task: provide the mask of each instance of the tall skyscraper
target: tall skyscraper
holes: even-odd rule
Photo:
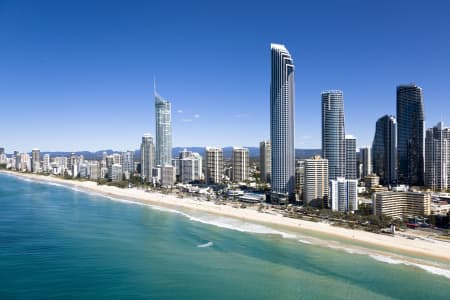
[[[394,116],[385,115],[377,120],[375,134],[372,146],[372,162],[373,172],[380,177],[380,183],[384,185],[389,185],[397,182],[397,122]]]
[[[207,183],[211,184],[215,184],[222,183],[223,179],[223,152],[221,148],[211,147],[206,147],[205,152],[205,179]]]
[[[248,180],[249,170],[249,152],[247,148],[237,147],[233,147],[232,158],[232,180],[235,182],[243,182],[247,180]]]
[[[357,179],[357,169],[356,148],[356,139],[354,136],[350,135],[346,135],[345,138],[345,149],[346,157],[345,155],[346,169],[346,178],[349,179]]]
[[[321,207],[328,198],[328,162],[326,159],[322,159],[320,156],[316,156],[313,158],[304,160],[304,187],[303,200],[309,204],[313,201],[313,205]]]
[[[38,149],[32,149],[32,157],[31,164],[32,172],[36,173],[39,172],[40,172],[40,150]]]
[[[171,104],[169,101],[165,100],[157,93],[155,88],[154,94],[155,98],[155,110],[156,132],[156,165],[163,166],[172,163],[172,137],[171,114]]]
[[[397,87],[397,127],[398,167],[398,183],[419,186],[423,186],[424,182],[424,109],[422,89],[415,85],[402,85]]]
[[[369,147],[363,147],[361,148],[360,149],[360,159],[362,163],[362,170],[361,177],[364,178],[367,176],[368,176],[373,173],[371,154],[371,148]]]
[[[444,128],[443,122],[439,122],[435,127],[431,128],[426,131],[425,144],[425,186],[430,188],[435,191],[447,191],[449,184],[449,171],[450,139],[450,128]]]
[[[337,211],[344,212],[358,210],[358,199],[357,190],[358,180],[350,180],[340,177],[335,180],[330,180],[329,192],[329,196],[332,210]]]
[[[143,138],[142,136],[142,141],[140,149],[141,151],[141,173],[142,181],[151,182],[152,176],[152,170],[155,165],[155,149],[152,136],[149,134],[144,134]]]
[[[261,142],[260,143],[260,174],[261,182],[267,183],[270,182],[271,172],[271,146],[270,141],[263,141]]]
[[[345,146],[345,134],[344,111],[344,107],[343,92],[335,90],[336,91],[326,91],[321,94],[322,100],[322,157],[328,159],[329,173],[329,179],[335,179],[338,177],[345,177],[346,170],[345,155],[346,157]]]
[[[284,45],[276,44],[271,44],[271,82],[270,93],[271,133],[272,163],[271,172],[272,202],[283,202],[288,199],[295,200],[295,160],[294,137],[294,103],[295,99],[294,90],[294,65],[292,57]]]

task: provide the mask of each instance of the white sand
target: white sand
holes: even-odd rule
[[[47,176],[3,171],[2,172],[35,180],[57,183],[114,197],[169,208],[180,208],[188,210],[194,210],[244,220],[249,222],[274,226],[278,228],[284,227],[292,231],[311,231],[363,243],[379,246],[388,249],[392,249],[425,257],[433,257],[445,260],[450,261],[450,242],[427,239],[410,239],[398,235],[392,236],[372,233],[360,230],[354,230],[333,226],[329,224],[321,222],[313,222],[284,217],[278,214],[271,214],[258,212],[254,209],[246,209],[234,208],[229,205],[218,205],[211,201],[201,201],[191,198],[179,198],[174,195],[166,195],[155,192],[147,192],[138,188],[124,189],[110,186],[98,185],[94,182],[87,181],[65,180],[51,176]]]

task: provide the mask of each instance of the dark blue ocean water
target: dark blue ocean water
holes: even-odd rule
[[[182,215],[129,203],[125,203],[59,186],[32,182],[0,174],[0,299],[366,299],[450,299],[450,281],[446,276],[435,275],[411,266],[387,264],[368,257],[313,245],[304,244],[277,236],[241,232],[192,221]]]

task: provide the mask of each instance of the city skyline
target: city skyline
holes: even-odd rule
[[[167,4],[150,5],[139,1],[131,5],[110,4],[106,11],[101,3],[71,5],[51,2],[38,4],[5,2],[0,5],[1,25],[0,36],[7,46],[0,50],[0,98],[4,112],[3,121],[12,125],[2,132],[1,138],[8,151],[25,151],[37,147],[44,151],[67,151],[113,149],[117,150],[138,149],[141,135],[149,131],[154,137],[154,112],[152,104],[152,78],[157,77],[160,92],[173,102],[173,146],[257,146],[259,141],[269,139],[269,92],[270,72],[268,43],[275,42],[287,45],[300,71],[296,77],[296,148],[320,148],[320,93],[324,90],[335,89],[344,90],[346,102],[346,130],[357,138],[358,147],[371,145],[377,119],[386,114],[395,116],[396,86],[411,82],[423,87],[426,129],[441,121],[450,125],[450,115],[442,115],[440,108],[449,102],[448,76],[450,43],[446,37],[450,34],[445,15],[448,3],[407,5],[402,1],[392,3],[383,1],[372,4],[351,2],[304,4],[293,3],[288,15],[273,13],[268,3],[260,3],[261,14],[250,20],[246,18],[253,6],[244,2],[237,11],[230,5],[192,3],[194,14],[188,17],[183,14],[185,4],[181,3],[174,8]],[[105,117],[119,113],[126,102],[129,114],[125,122],[105,122]],[[269,16],[275,21],[289,16],[290,26],[282,29],[265,24]],[[173,25],[161,27],[170,11]],[[237,55],[236,46],[246,50],[251,56]],[[418,37],[422,42],[411,47],[406,42]],[[247,72],[234,72],[245,63]],[[199,61],[211,61],[215,66],[203,65]],[[383,15],[383,25],[377,22],[379,14]],[[233,17],[235,24],[228,24],[229,16]],[[324,46],[333,41],[332,50]],[[320,12],[325,18],[317,18]],[[82,17],[84,24],[77,22]]]

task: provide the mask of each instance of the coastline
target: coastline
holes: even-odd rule
[[[122,189],[117,187],[100,185],[91,181],[77,181],[67,180],[50,176],[46,176],[27,173],[20,173],[3,170],[0,173],[7,174],[40,182],[55,183],[106,196],[163,208],[187,211],[193,211],[206,213],[266,226],[278,230],[282,228],[295,233],[305,235],[309,233],[322,235],[331,239],[335,238],[350,242],[357,243],[361,245],[374,246],[382,248],[381,252],[391,254],[388,250],[392,250],[426,259],[438,259],[450,264],[450,243],[436,240],[429,241],[421,239],[412,240],[398,235],[392,236],[377,234],[360,230],[355,230],[338,227],[325,223],[308,221],[284,217],[278,214],[270,214],[247,208],[248,209],[235,208],[229,205],[218,205],[211,201],[198,200],[186,197],[180,199],[174,195],[167,195],[155,192],[148,192],[138,188]],[[406,257],[407,261],[418,264],[416,260]],[[396,253],[392,253],[392,257],[397,257]]]

